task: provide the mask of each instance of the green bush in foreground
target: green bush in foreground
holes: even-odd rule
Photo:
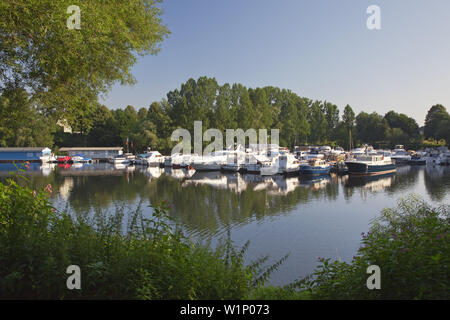
[[[132,214],[127,231],[123,231],[123,210],[118,210],[114,216],[108,219],[98,219],[92,223],[56,211],[47,200],[48,194],[52,192],[50,185],[43,191],[37,192],[17,184],[12,178],[5,184],[0,184],[0,298],[63,299],[82,298],[95,299],[240,299],[248,296],[253,289],[262,285],[283,260],[268,268],[263,265],[266,259],[261,259],[245,267],[243,259],[247,246],[238,251],[229,239],[213,250],[207,247],[190,243],[169,222],[164,209],[156,207],[151,219],[144,219],[139,208]],[[81,290],[68,290],[66,286],[66,268],[70,265],[78,265],[81,270]]]
[[[351,263],[321,259],[321,264],[311,277],[297,283],[297,287],[310,292],[312,299],[450,299],[450,211],[448,205],[433,209],[417,197],[411,196],[400,201],[397,209],[384,209],[380,217],[373,221],[370,230],[367,234],[363,234],[362,245]],[[366,272],[369,265],[379,265],[381,272],[381,290],[369,290],[366,285],[366,281],[369,276]]]

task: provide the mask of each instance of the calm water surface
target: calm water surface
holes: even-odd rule
[[[411,193],[417,194],[427,201],[436,205],[449,204],[450,186],[450,167],[412,166],[399,167],[396,174],[373,178],[360,178],[332,176],[310,179],[299,177],[262,177],[258,175],[224,174],[218,172],[194,173],[179,169],[132,167],[117,168],[109,164],[98,164],[64,167],[48,165],[33,164],[26,173],[33,188],[42,188],[51,183],[55,192],[52,199],[56,207],[68,210],[79,215],[92,215],[96,212],[113,212],[116,208],[124,207],[130,212],[142,201],[144,214],[151,215],[153,209],[148,204],[157,204],[164,200],[170,207],[170,213],[181,225],[185,234],[196,241],[210,242],[213,247],[218,240],[226,237],[227,230],[231,230],[231,237],[238,246],[250,240],[247,260],[268,254],[273,262],[289,253],[289,258],[272,277],[271,284],[282,285],[310,274],[317,264],[317,257],[327,257],[350,261],[356,253],[360,243],[361,233],[368,231],[370,220],[378,215],[384,207],[394,207],[400,198]],[[4,179],[15,166],[0,163],[0,180]]]

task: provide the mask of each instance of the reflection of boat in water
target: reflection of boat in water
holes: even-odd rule
[[[328,175],[322,175],[318,176],[305,176],[300,178],[300,186],[310,188],[314,190],[318,190],[324,188],[327,184],[331,182],[331,177]]]
[[[395,178],[395,173],[391,173],[381,176],[349,176],[348,180],[345,183],[345,187],[349,187],[351,188],[356,187],[360,187],[367,190],[374,192],[382,191],[386,188],[391,187],[393,182]]]
[[[219,189],[227,189],[232,190],[235,192],[239,192],[243,191],[247,188],[247,184],[241,175],[237,173],[225,174],[218,172],[196,172],[191,178],[183,182],[182,187],[185,187],[189,185],[207,185]]]
[[[65,177],[63,181],[59,187],[59,194],[64,200],[68,200],[70,193],[73,188],[74,184],[74,179],[71,177]]]
[[[114,163],[114,166],[113,166],[115,170],[126,170],[128,166],[129,162],[125,163]]]
[[[181,169],[176,169],[169,167],[165,167],[164,169],[164,173],[167,175],[176,179],[183,179],[192,177],[195,173],[195,170]]]
[[[298,187],[300,186],[300,181],[298,177],[290,177],[278,176],[274,176],[273,178],[272,176],[273,185],[272,183],[270,190],[269,188],[268,194],[273,195],[285,195],[293,191]]]
[[[56,164],[46,163],[42,164],[42,166],[40,162],[32,162],[28,164],[28,168],[22,163],[0,163],[0,176],[9,176],[12,172],[16,172],[19,170],[23,170],[26,172],[20,172],[20,175],[39,174],[41,171],[43,175],[48,175],[52,171]]]
[[[140,172],[141,172],[145,175],[151,179],[156,178],[156,179],[160,177],[164,171],[164,168],[162,168],[158,166],[150,166],[146,167],[142,167],[140,168]]]
[[[51,172],[55,169],[56,165],[55,163],[43,163],[40,168],[41,171],[44,176],[46,176],[50,175]]]

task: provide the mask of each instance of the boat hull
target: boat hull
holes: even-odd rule
[[[204,164],[202,163],[195,163],[190,166],[192,167],[197,171],[220,171],[222,166],[223,165],[211,163]]]
[[[415,160],[413,160],[413,159],[409,161],[409,164],[414,165],[426,165],[426,161],[425,159]]]
[[[331,167],[331,166],[324,167],[316,166],[300,166],[299,172],[301,173],[299,174],[310,175],[326,175],[330,173]]]
[[[352,162],[346,162],[346,165],[348,169],[348,173],[350,174],[357,175],[379,175],[388,174],[396,171],[396,167],[395,164],[373,165],[368,164],[364,163]]]

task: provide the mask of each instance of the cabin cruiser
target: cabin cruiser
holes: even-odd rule
[[[221,170],[223,166],[227,164],[228,155],[232,155],[236,153],[241,154],[245,154],[240,145],[239,145],[234,149],[230,147],[224,150],[215,151],[205,156],[194,156],[192,159],[191,167],[198,171],[212,171]]]
[[[391,157],[395,162],[395,164],[397,164],[408,163],[411,159],[411,157],[407,151],[405,150],[403,145],[397,145],[393,151],[392,153],[393,153]]]
[[[382,155],[365,154],[357,157],[351,160],[347,160],[345,163],[348,169],[348,174],[363,175],[375,175],[386,174],[391,173],[397,171],[394,163],[390,157],[386,157]]]
[[[414,154],[416,155],[411,156],[411,158],[408,163],[412,165],[425,165],[426,163],[426,159],[419,154]]]
[[[325,161],[321,159],[311,159],[308,163],[302,164],[300,165],[299,170],[301,174],[311,175],[322,174],[329,174],[332,167],[332,166]]]
[[[164,157],[160,152],[156,151],[149,151],[147,152],[139,155],[140,160],[139,164],[150,166],[159,166],[164,164]]]
[[[57,162],[57,158],[51,153],[51,149],[47,148],[44,148],[42,151],[42,156],[39,157],[42,163],[50,163]]]
[[[288,154],[284,154],[280,155],[277,159],[278,167],[278,173],[283,174],[287,174],[298,173],[301,162],[297,159],[296,159],[294,155],[287,153]]]

